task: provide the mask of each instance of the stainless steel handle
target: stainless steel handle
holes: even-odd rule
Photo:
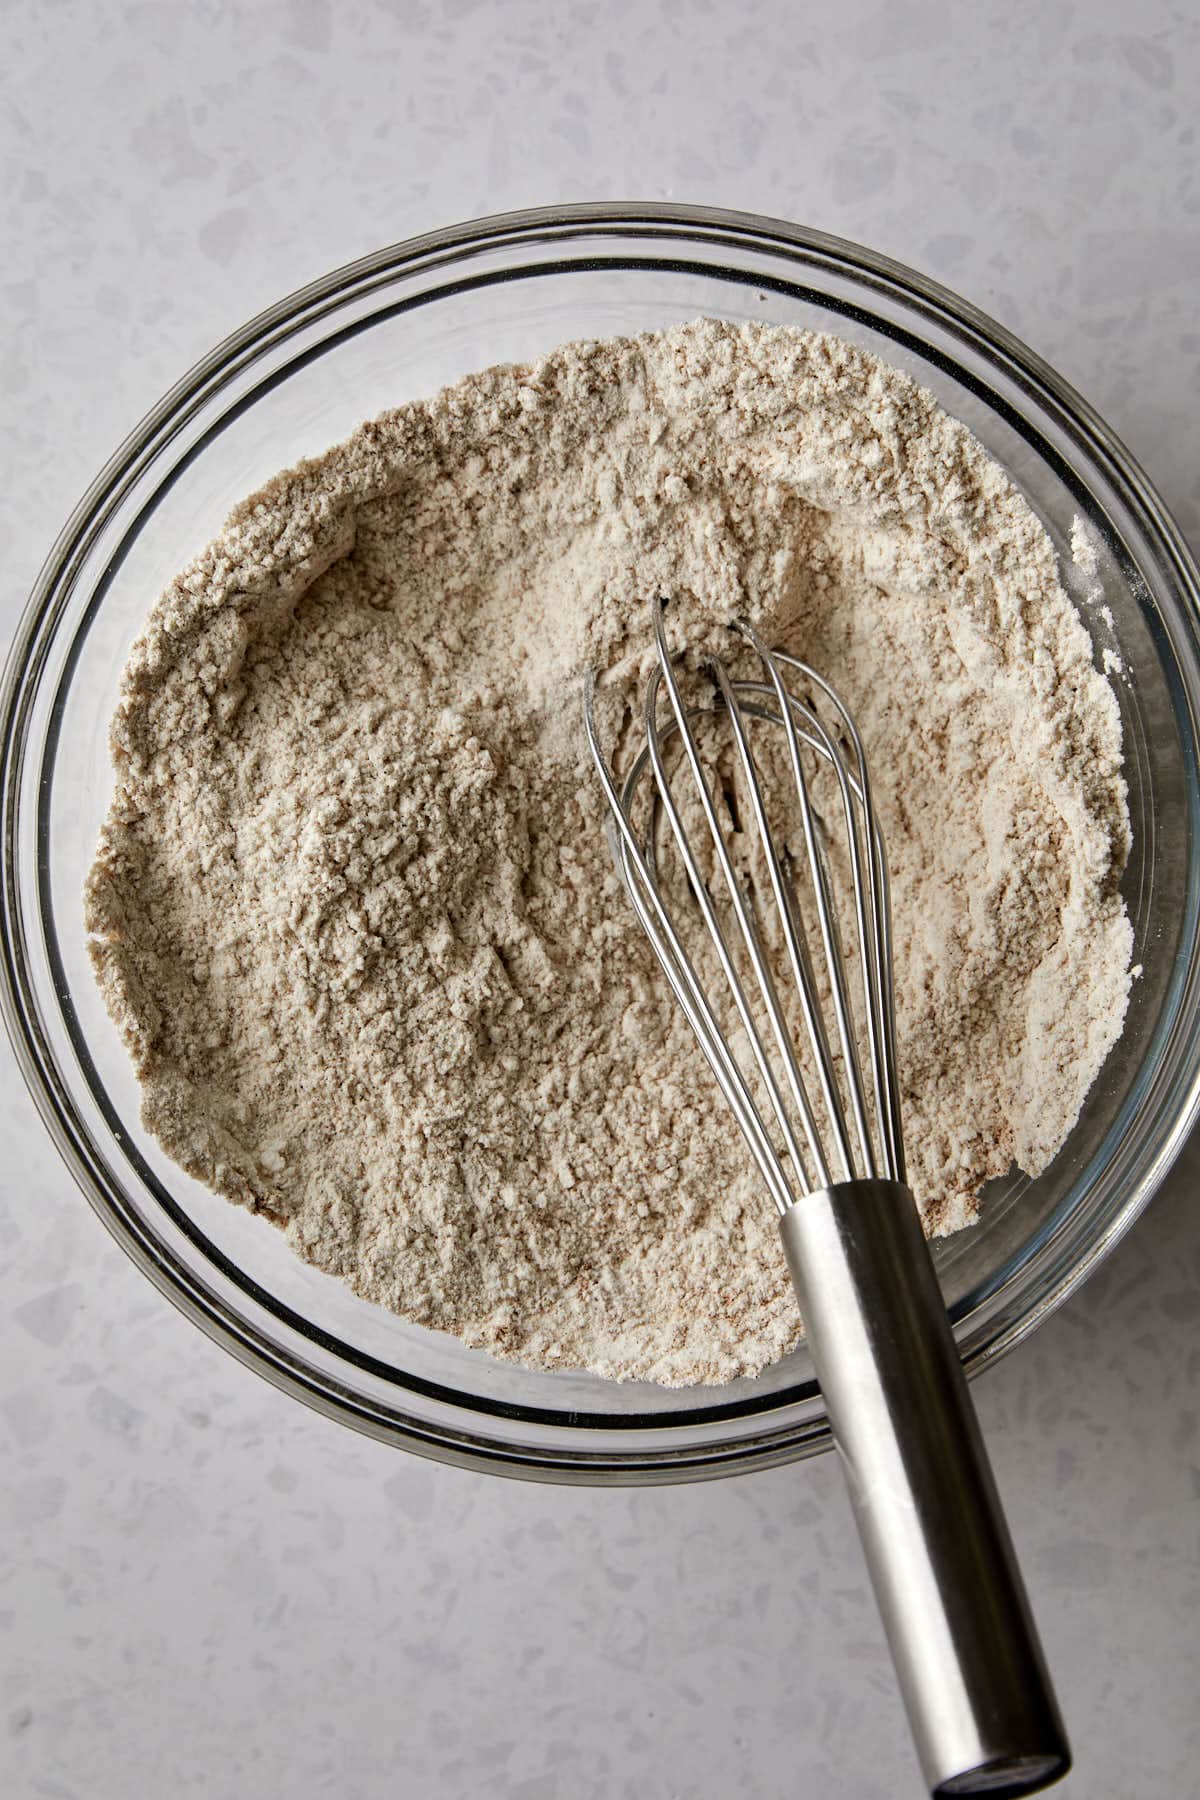
[[[884,1181],[854,1181],[801,1198],[780,1220],[783,1242],[923,1771],[932,1796],[1018,1796],[1035,1792],[1067,1772],[1070,1753],[974,1411],[912,1195],[905,1185]]]

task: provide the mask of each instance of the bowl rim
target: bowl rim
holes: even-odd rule
[[[613,1482],[673,1481],[777,1463],[829,1446],[825,1419],[771,1429],[712,1445],[539,1451],[366,1404],[360,1396],[314,1372],[243,1318],[225,1318],[220,1304],[158,1246],[97,1169],[25,989],[22,910],[17,881],[18,793],[26,751],[29,702],[77,569],[140,475],[216,391],[279,342],[416,268],[433,269],[486,247],[568,242],[572,235],[691,239],[827,259],[861,288],[896,291],[911,308],[974,333],[1039,407],[1052,407],[1155,533],[1195,621],[1200,618],[1200,575],[1172,515],[1134,458],[1084,398],[1006,328],[950,289],[893,259],[829,233],[750,213],[670,202],[587,202],[489,215],[405,239],[338,267],[284,297],[229,334],[182,376],[121,442],[78,501],[52,545],[14,632],[0,687],[0,1008],[22,1076],[54,1144],[93,1209],[129,1256],[173,1303],[241,1362],[328,1416],[427,1456],[526,1478]],[[963,1358],[972,1377],[1021,1341],[1082,1283],[1129,1229],[1160,1185],[1200,1113],[1200,1055],[1194,1055],[1185,1094],[1143,1177],[1102,1231],[1038,1303]],[[664,1432],[704,1422],[694,1413],[676,1419],[613,1418],[613,1435]],[[795,1403],[795,1389],[765,1399],[711,1409],[726,1416],[759,1417],[767,1427],[771,1411]],[[484,1408],[520,1419],[540,1409],[502,1405]],[[458,1394],[450,1401],[469,1416],[477,1410],[473,1397]]]

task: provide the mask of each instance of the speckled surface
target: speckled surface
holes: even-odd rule
[[[634,196],[713,202],[792,217],[866,241],[947,281],[1026,337],[1095,403],[1143,461],[1193,539],[1200,537],[1200,174],[1195,119],[1200,20],[1188,4],[741,4],[292,4],[37,5],[11,0],[1,13],[0,632],[6,640],[47,545],[104,456],[168,384],[228,329],[306,279],[384,242],[477,213],[554,200]],[[920,1786],[833,1460],[697,1489],[601,1494],[514,1485],[421,1463],[358,1439],[271,1391],[179,1318],[110,1244],[45,1142],[5,1047],[0,1053],[0,1792],[17,1800],[425,1795],[435,1800],[716,1800],[801,1794],[820,1800],[916,1800]],[[1194,1142],[1143,1222],[1081,1294],[975,1389],[1076,1747],[1077,1770],[1062,1791],[1090,1800],[1192,1795],[1200,1784],[1195,1669],[1200,1640],[1200,1227],[1193,1206],[1200,1154]]]

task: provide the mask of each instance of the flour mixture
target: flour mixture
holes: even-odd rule
[[[606,739],[622,730],[615,695],[648,663],[647,595],[670,595],[679,642],[725,648],[737,613],[826,672],[855,711],[872,765],[892,870],[899,1051],[910,1181],[932,1233],[969,1224],[982,1182],[1016,1164],[1036,1175],[1060,1148],[1124,1019],[1132,934],[1116,887],[1129,847],[1118,708],[1059,580],[1049,538],[999,466],[910,379],[836,338],[703,320],[659,335],[570,345],[529,366],[491,369],[362,427],[345,445],[283,474],[247,501],[159,600],[130,656],[111,733],[118,779],[85,898],[96,973],[143,1083],[145,1124],[185,1170],[282,1227],[296,1252],[401,1315],[524,1363],[684,1384],[756,1372],[791,1347],[799,1328],[771,1205],[614,875],[579,712],[582,669],[608,670]]]

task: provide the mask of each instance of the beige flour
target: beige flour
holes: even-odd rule
[[[900,1058],[911,1181],[935,1233],[970,1222],[981,1183],[1014,1163],[1037,1174],[1059,1149],[1124,1019],[1131,937],[1116,885],[1129,847],[1117,706],[1059,578],[1046,533],[995,462],[910,379],[835,338],[705,320],[658,335],[566,346],[531,366],[486,370],[427,401],[398,408],[254,494],[160,598],[130,656],[111,733],[118,785],[86,893],[95,969],[143,1084],[145,1122],[174,1159],[224,1194],[280,1223],[297,1252],[402,1315],[521,1361],[683,1384],[756,1372],[795,1342],[798,1322],[768,1200],[614,878],[579,717],[582,668],[606,669],[602,724],[613,738],[627,721],[616,696],[648,662],[647,595],[672,595],[673,630],[696,646],[723,644],[738,612],[824,669],[855,708],[873,765],[893,874]]]

